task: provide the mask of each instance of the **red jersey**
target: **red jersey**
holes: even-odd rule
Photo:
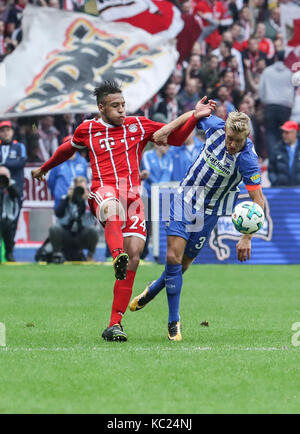
[[[104,186],[112,186],[118,189],[124,188],[124,183],[127,182],[127,190],[140,186],[140,177],[139,170],[142,153],[147,143],[151,138],[154,132],[161,128],[164,124],[150,120],[142,116],[128,116],[125,120],[122,126],[115,126],[105,123],[100,117],[85,121],[77,127],[74,134],[71,142],[73,147],[80,149],[88,148],[92,172],[92,191]]]

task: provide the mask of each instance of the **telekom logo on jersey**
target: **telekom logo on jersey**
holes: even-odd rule
[[[114,138],[108,137],[110,138],[101,139],[99,140],[100,148],[105,150],[110,151],[112,150],[112,146],[116,145],[115,144],[115,142]]]

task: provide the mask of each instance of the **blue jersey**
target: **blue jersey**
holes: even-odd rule
[[[222,215],[231,215],[236,202],[239,190],[238,185],[242,180],[249,189],[255,189],[261,182],[261,177],[257,154],[255,153],[253,143],[247,138],[245,146],[239,153],[232,155],[227,152],[225,145],[225,122],[221,119],[213,115],[198,121],[197,127],[205,131],[206,142],[202,151],[196,160],[190,167],[184,179],[181,181],[178,193],[183,194],[183,200],[197,212],[203,211],[207,214]]]
[[[151,195],[151,187],[152,183],[169,182],[171,179],[173,168],[173,163],[170,151],[160,157],[158,155],[154,149],[152,150],[146,151],[143,155],[141,163],[141,170],[149,170],[149,177],[144,181],[143,186],[147,193],[150,198]]]

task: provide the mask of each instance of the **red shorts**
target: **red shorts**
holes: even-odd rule
[[[111,186],[104,186],[90,192],[88,199],[89,206],[92,212],[104,227],[105,226],[104,209],[104,204],[113,199],[117,201],[121,207],[121,216],[123,220],[122,233],[123,231],[123,237],[136,236],[146,241],[146,226],[144,212],[144,204],[139,194],[128,192],[120,193],[120,191]]]

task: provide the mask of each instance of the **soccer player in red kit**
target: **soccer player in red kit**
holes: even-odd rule
[[[127,336],[120,323],[130,301],[135,276],[141,254],[143,250],[146,237],[146,232],[143,202],[140,197],[139,188],[141,183],[139,169],[142,152],[149,139],[161,145],[160,138],[163,132],[168,134],[168,144],[176,146],[181,145],[194,128],[197,122],[196,111],[185,113],[167,125],[153,121],[141,116],[125,116],[125,102],[121,89],[115,81],[106,81],[95,89],[94,94],[97,100],[100,116],[90,120],[86,120],[77,127],[71,141],[63,143],[49,160],[38,169],[32,171],[33,178],[40,179],[51,169],[69,158],[76,150],[88,148],[92,172],[92,183],[89,199],[89,204],[93,213],[104,227],[106,241],[112,254],[116,280],[114,287],[114,295],[110,323],[102,334],[103,339],[110,341],[127,341]],[[202,104],[206,98],[201,100]]]

